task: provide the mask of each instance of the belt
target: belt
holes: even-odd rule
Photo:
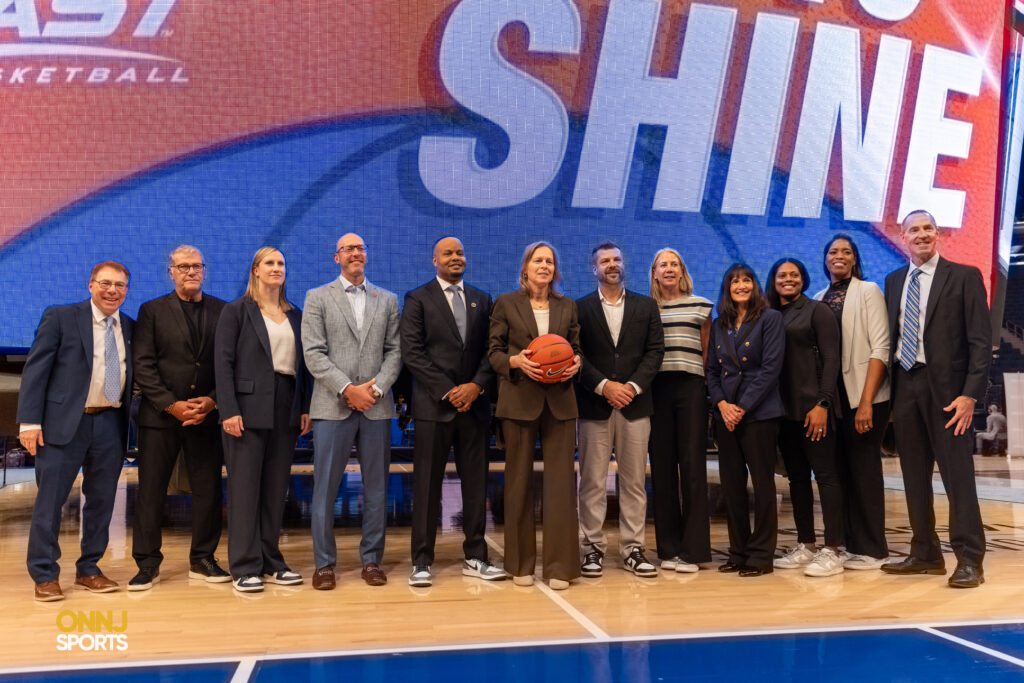
[[[94,415],[114,408],[111,406],[104,406],[102,407],[86,407],[84,410],[84,414],[90,415]]]

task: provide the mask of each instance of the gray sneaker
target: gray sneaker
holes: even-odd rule
[[[508,579],[510,576],[504,569],[497,567],[486,560],[472,558],[468,558],[463,561],[462,575],[477,578],[488,581],[495,581]]]
[[[818,577],[824,577],[838,574],[844,572],[844,566],[842,558],[834,551],[830,548],[824,547],[815,554],[812,562],[806,565],[804,572],[805,576]]]
[[[878,569],[886,562],[888,558],[877,558],[867,555],[844,553],[843,558],[843,565],[845,569],[856,570],[874,570]]]
[[[421,587],[428,587],[432,585],[433,576],[429,566],[419,565],[414,567],[413,571],[410,576],[408,582],[410,586]]]
[[[804,543],[799,543],[792,549],[782,557],[773,560],[773,567],[781,569],[796,569],[805,567],[814,560],[815,554]]]

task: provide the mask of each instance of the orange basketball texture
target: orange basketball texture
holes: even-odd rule
[[[527,348],[533,352],[529,359],[539,364],[544,375],[540,381],[544,383],[555,383],[561,380],[562,374],[574,361],[574,350],[566,339],[556,334],[546,334],[537,337],[531,341]]]

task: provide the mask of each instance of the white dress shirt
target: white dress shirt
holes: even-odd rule
[[[339,280],[345,289],[353,314],[356,323],[357,329],[361,331],[364,315],[366,303],[366,282],[365,277],[361,283],[357,285],[348,280],[343,274],[339,276]]]
[[[614,345],[617,346],[624,314],[625,290],[622,290],[617,301],[613,302],[606,298],[599,287],[598,293],[605,319]],[[603,379],[595,388],[595,393],[602,395],[603,389],[608,381],[608,379]],[[638,396],[641,392],[641,388],[635,383],[629,380],[628,384],[633,387]]]
[[[450,283],[438,277],[436,277],[448,304],[454,315],[453,298],[455,294],[447,289],[453,286],[457,287],[465,308],[468,314],[468,307],[466,304],[465,288],[463,282],[461,279],[456,283]]]
[[[916,361],[920,363],[927,363],[924,348],[924,333],[926,321],[926,314],[930,290],[938,263],[939,255],[937,252],[933,257],[919,267],[921,272],[917,278],[920,290],[919,303],[919,318],[917,348]],[[911,275],[917,267],[911,261],[903,287],[897,324],[897,338],[896,343],[897,357],[902,344],[903,316],[905,311],[907,292],[911,279]]]

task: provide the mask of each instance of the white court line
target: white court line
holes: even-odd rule
[[[231,679],[231,683],[248,683],[251,677],[253,671],[258,660],[253,657],[245,657],[240,660],[234,674]]]
[[[1014,619],[972,620],[924,623],[898,623],[843,626],[763,629],[692,633],[673,633],[610,637],[608,643],[678,640],[684,641],[731,638],[735,639],[777,636],[886,631],[929,631],[934,628],[1016,624],[1024,625],[1024,617]],[[392,654],[411,654],[452,651],[457,652],[493,649],[517,649],[594,644],[593,638],[567,638],[520,641],[498,641],[479,643],[452,643],[439,645],[297,652],[258,655],[249,657],[255,661],[274,661],[296,659],[343,658]],[[62,671],[81,671],[105,669],[123,669],[212,664],[240,662],[241,657],[180,658],[157,660],[140,660],[86,664],[71,666],[67,664],[10,668],[0,668],[0,675]],[[950,639],[957,637],[939,632],[940,636]]]
[[[1015,665],[1024,668],[1024,660],[1011,656],[1001,652],[979,644],[938,630],[934,628],[925,626],[920,628],[921,631],[925,632],[948,641],[953,642],[968,648],[988,655]]]
[[[612,639],[607,633],[548,586],[541,581],[534,583],[536,587],[599,641],[607,642]],[[485,534],[485,540],[489,546],[504,557],[504,548],[491,538]]]

